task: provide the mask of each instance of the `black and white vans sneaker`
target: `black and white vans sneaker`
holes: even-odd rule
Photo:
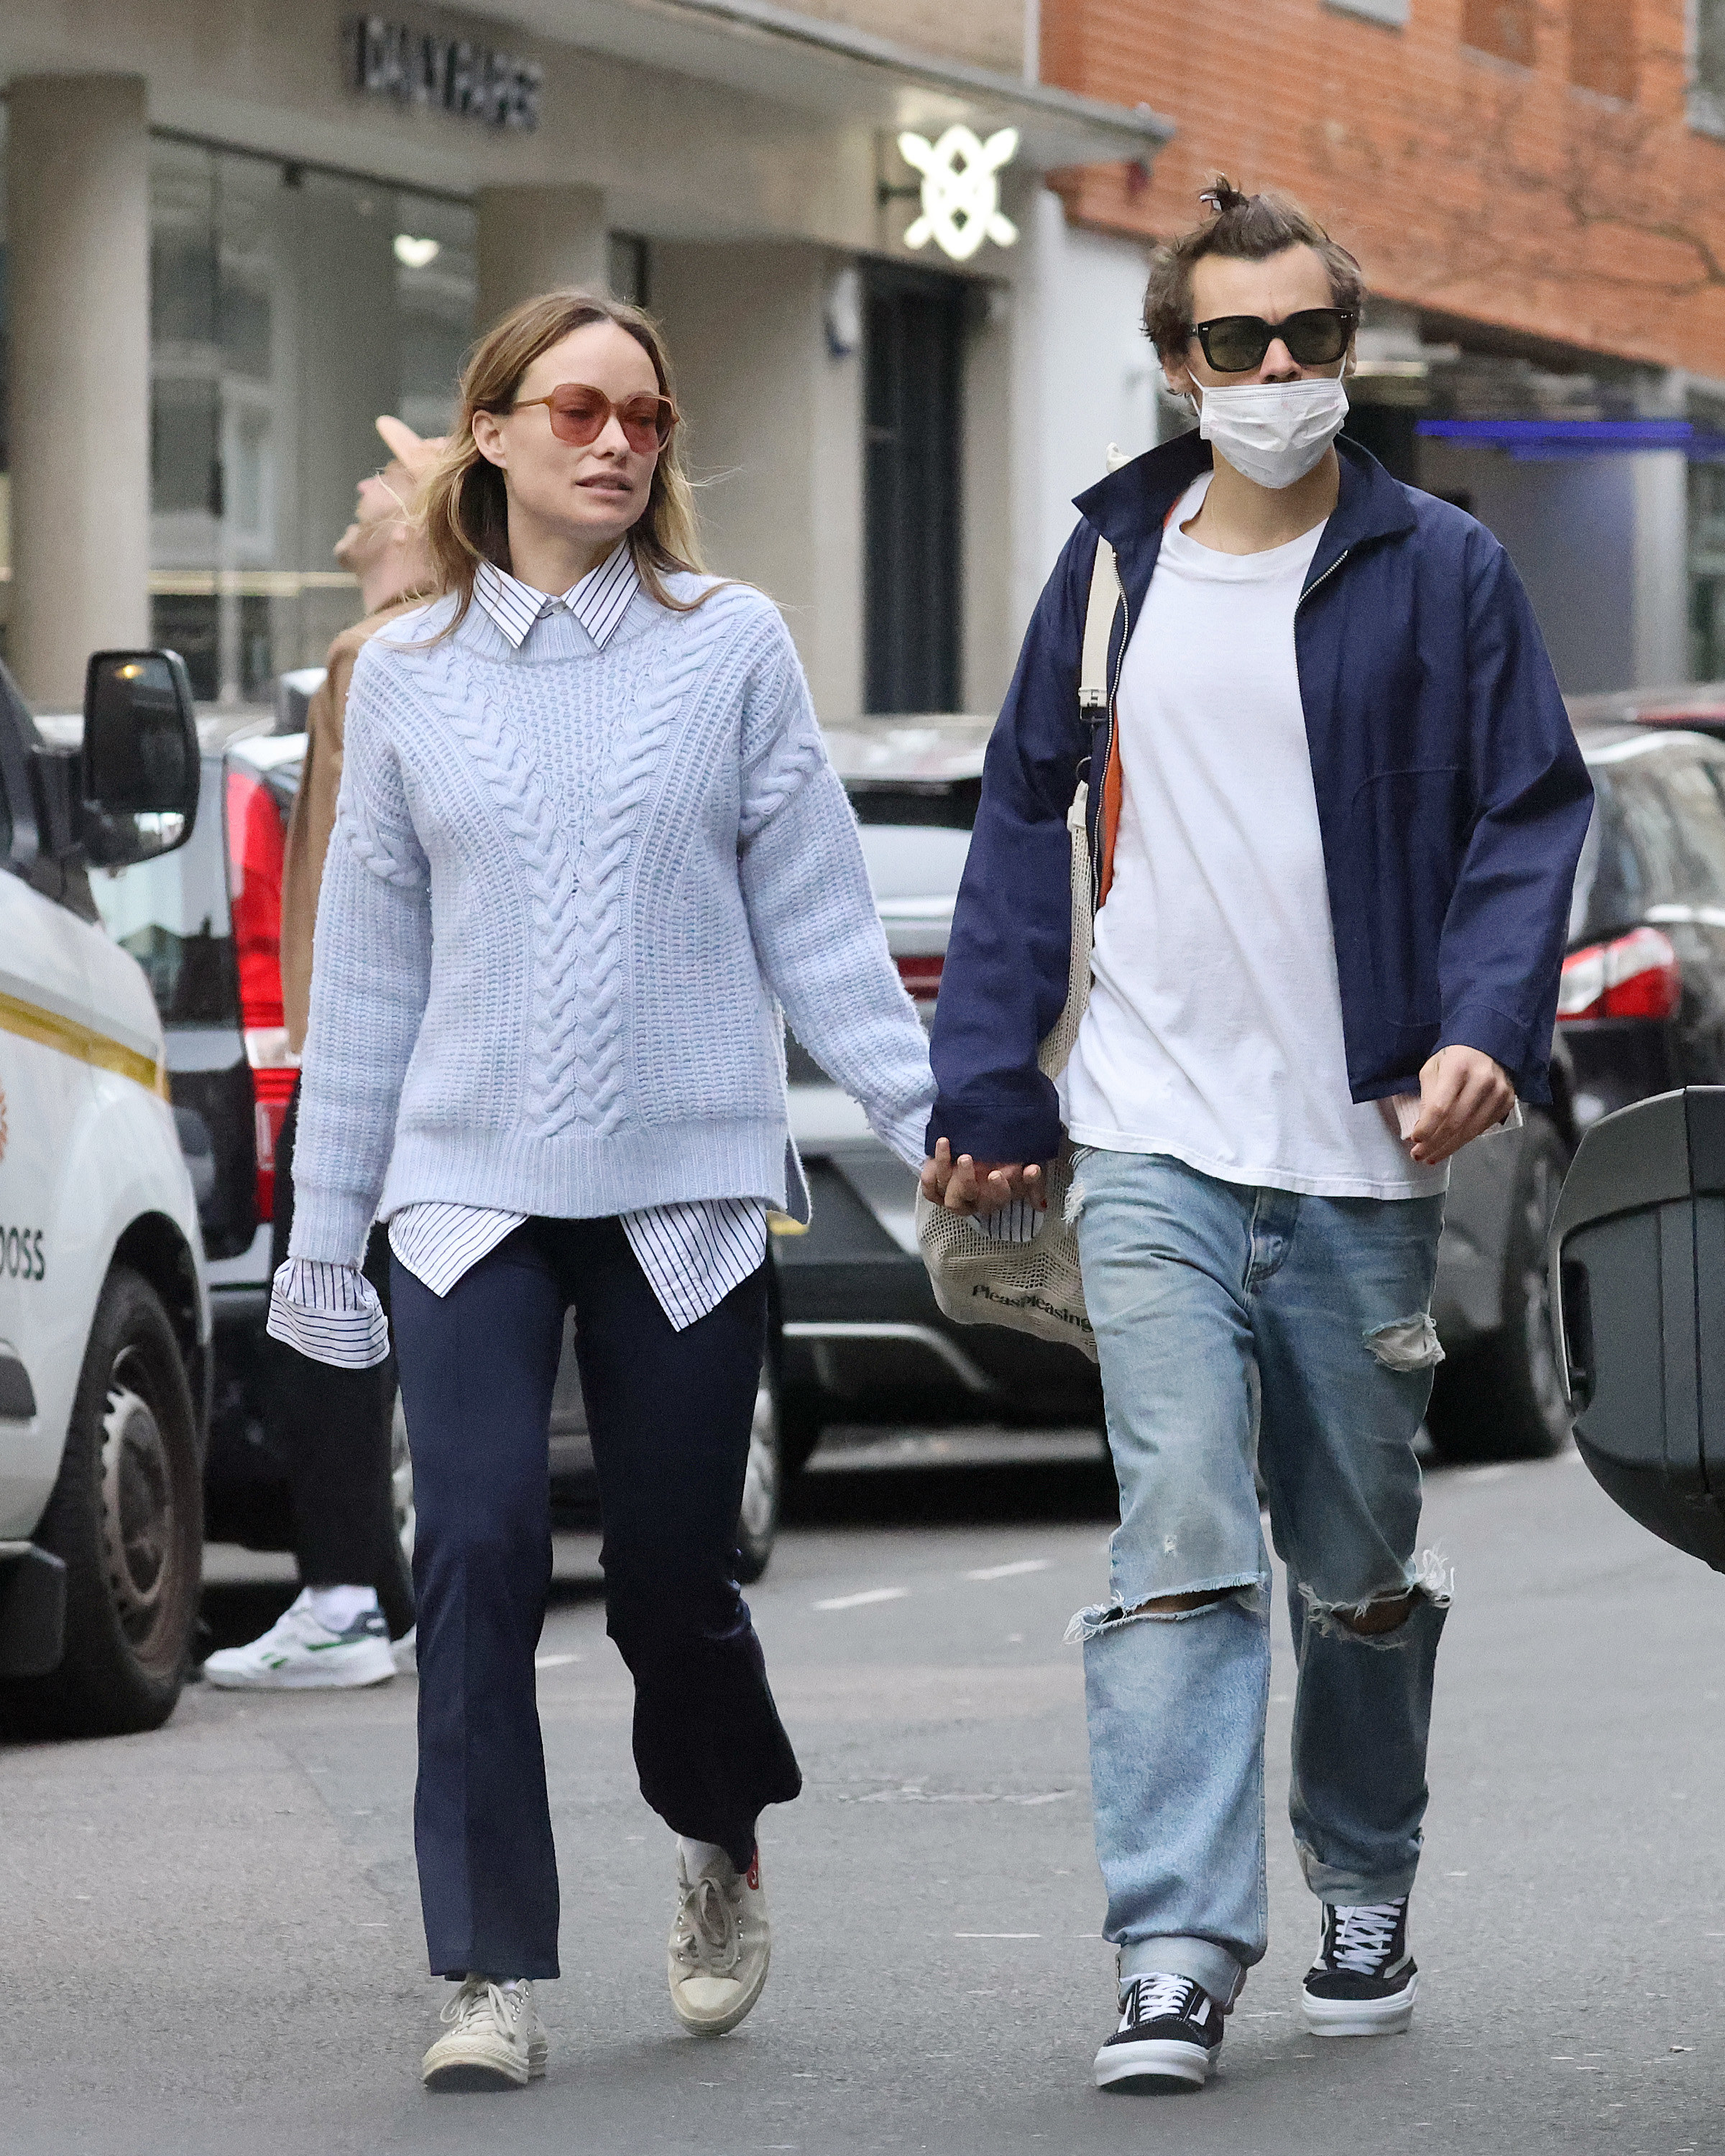
[[[1120,2024],[1096,2055],[1094,2071],[1098,2088],[1165,2089],[1202,2087],[1218,2060],[1224,2032],[1223,2014],[1209,1994],[1194,1980],[1176,1974],[1153,1973],[1132,1978],[1123,1995]]]
[[[1407,1946],[1407,1898],[1373,1905],[1345,1906],[1323,1905],[1320,1956],[1304,1979],[1301,2004],[1307,2029],[1316,2036],[1369,2036],[1406,2032],[1417,1994],[1418,1969]]]

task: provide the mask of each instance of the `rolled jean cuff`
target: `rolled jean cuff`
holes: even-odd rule
[[[1226,1949],[1210,1939],[1193,1937],[1159,1936],[1122,1943],[1119,1949],[1119,1974],[1122,1987],[1135,1976],[1153,1974],[1174,1974],[1196,1980],[1224,2010],[1232,2005],[1246,1974],[1243,1964]]]
[[[1321,1902],[1332,1906],[1369,1906],[1404,1898],[1411,1893],[1417,1871],[1417,1859],[1402,1869],[1378,1878],[1368,1878],[1359,1871],[1324,1864],[1305,1844],[1296,1844],[1297,1853],[1307,1887]]]

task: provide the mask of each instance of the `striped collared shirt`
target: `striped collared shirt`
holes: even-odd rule
[[[621,1216],[631,1248],[673,1328],[680,1331],[708,1313],[766,1259],[767,1205],[762,1198],[691,1201]],[[372,1286],[356,1268],[318,1260],[288,1260],[275,1276],[268,1323],[269,1333],[316,1360],[341,1368],[369,1368],[388,1353],[388,1324]],[[487,562],[475,577],[474,597],[514,649],[521,649],[540,620],[560,608],[572,613],[601,650],[611,640],[640,588],[630,549],[620,543],[603,562],[560,596],[543,593]],[[405,1208],[389,1221],[390,1248],[404,1266],[440,1297],[523,1221],[526,1215],[454,1203],[422,1203]]]
[[[619,542],[606,560],[560,596],[544,593],[488,562],[482,563],[475,577],[474,597],[513,647],[519,649],[538,620],[559,608],[572,613],[601,650],[608,644],[640,588],[630,547]]]

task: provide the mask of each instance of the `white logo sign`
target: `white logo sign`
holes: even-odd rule
[[[1014,244],[1018,237],[1017,227],[999,211],[999,171],[1012,161],[1019,144],[1017,130],[1001,129],[983,142],[968,126],[954,123],[932,145],[921,135],[908,132],[899,135],[896,146],[906,163],[922,173],[920,214],[905,231],[905,244],[919,249],[932,238],[950,259],[968,260],[987,239],[1003,248]]]

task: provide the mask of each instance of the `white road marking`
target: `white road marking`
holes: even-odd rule
[[[813,1606],[817,1611],[839,1611],[907,1597],[909,1589],[894,1587],[872,1589],[818,1601]]]
[[[972,1940],[1027,1940],[1040,1939],[1040,1934],[1024,1933],[989,1933],[959,1932],[952,1935],[956,1938]]]
[[[983,1582],[1036,1573],[1049,1568],[1051,1561],[1042,1559],[1026,1559],[965,1572],[964,1577],[968,1580]]]
[[[558,1667],[578,1661],[581,1658],[579,1655],[572,1652],[536,1655],[535,1658],[535,1668],[543,1670]]]

